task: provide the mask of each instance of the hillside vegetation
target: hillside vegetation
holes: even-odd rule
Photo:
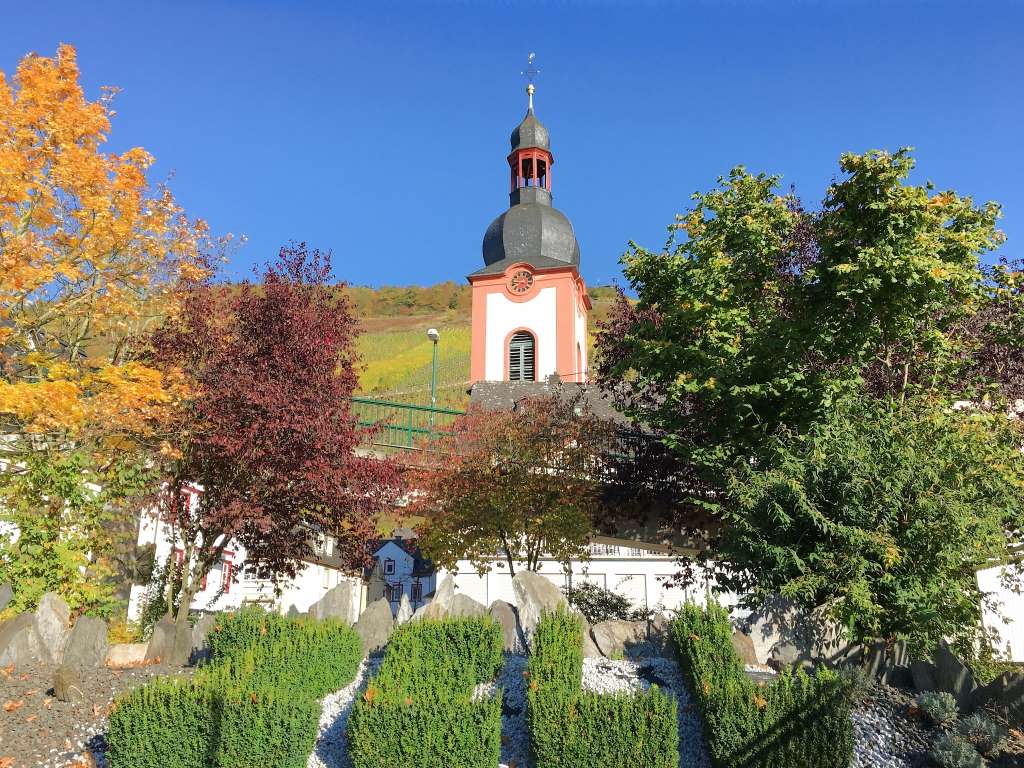
[[[438,405],[460,409],[465,407],[468,401],[471,325],[471,287],[450,281],[432,286],[385,286],[378,288],[350,285],[347,290],[364,329],[358,345],[364,367],[360,376],[360,394],[387,400],[429,404],[432,355],[432,343],[425,334],[430,327],[438,328],[441,336],[438,346]],[[590,317],[592,333],[597,321],[605,317],[615,295],[613,287],[598,287],[589,289],[594,306]]]

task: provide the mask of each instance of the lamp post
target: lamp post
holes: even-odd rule
[[[427,332],[427,337],[432,341],[433,347],[432,357],[431,390],[431,410],[429,422],[432,431],[434,425],[436,402],[437,378],[437,367],[438,345],[440,334],[436,328],[430,328]]]

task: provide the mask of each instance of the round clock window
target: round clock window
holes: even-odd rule
[[[529,291],[533,284],[533,276],[529,271],[521,270],[512,275],[509,282],[509,289],[511,293],[521,295]]]

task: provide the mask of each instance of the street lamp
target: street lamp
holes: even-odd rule
[[[436,328],[431,328],[427,330],[427,336],[433,343],[432,365],[431,386],[431,401],[430,426],[433,430],[434,423],[436,404],[437,374],[437,366],[438,344],[440,334]]]

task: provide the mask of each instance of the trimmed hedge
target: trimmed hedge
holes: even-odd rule
[[[489,617],[410,622],[398,629],[392,637],[378,673],[354,707],[348,725],[349,752],[354,768],[390,768],[397,765],[413,768],[494,768],[500,755],[502,693],[475,702],[471,696],[476,685],[493,681],[503,664],[502,628]]]
[[[596,766],[611,768],[642,766],[654,768],[677,768],[679,764],[678,719],[676,699],[653,686],[647,693],[602,695],[582,690],[582,624],[578,615],[560,612],[542,617],[533,638],[529,663],[528,717],[532,749],[536,768],[570,768]]]
[[[244,611],[223,621],[228,633],[218,642],[213,664],[198,670],[192,679],[159,678],[120,697],[109,720],[107,757],[110,768],[240,768],[253,765],[257,755],[259,764],[279,768],[303,768],[315,744],[320,714],[318,698],[353,681],[362,657],[360,639],[352,629],[337,622],[296,621],[258,612],[271,630],[263,631],[255,611]]]
[[[717,768],[848,768],[853,755],[853,736],[847,680],[828,669],[817,670],[813,677],[800,670],[794,675],[784,672],[771,685],[759,686],[748,678],[731,642],[732,630],[727,611],[715,604],[705,608],[687,604],[673,623],[673,632],[683,671],[705,720],[705,732],[713,766]]]

